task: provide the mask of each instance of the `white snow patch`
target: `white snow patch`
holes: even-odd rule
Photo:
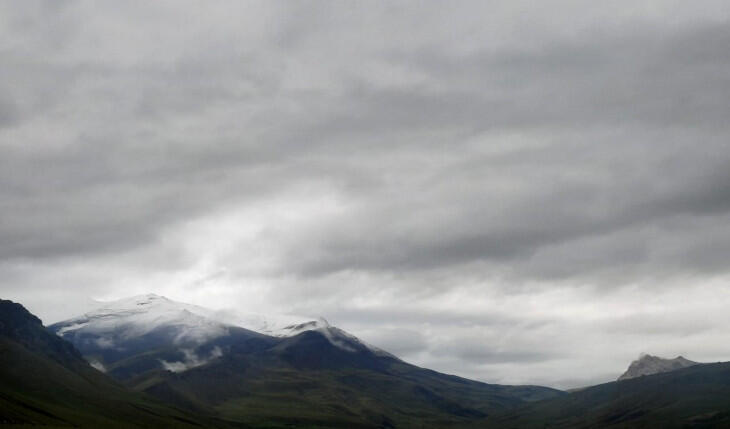
[[[148,294],[106,303],[100,307],[81,316],[61,323],[62,327],[58,330],[58,334],[76,333],[96,335],[103,338],[99,346],[103,348],[108,348],[114,345],[108,343],[110,337],[118,337],[121,341],[142,336],[162,327],[174,327],[174,342],[181,345],[190,343],[199,344],[227,333],[227,327],[219,321],[206,317],[211,311],[192,305],[175,302],[157,295]]]
[[[144,335],[156,329],[173,327],[173,342],[186,350],[190,349],[207,341],[227,334],[230,326],[237,326],[266,335],[277,337],[291,337],[310,330],[321,332],[333,345],[354,353],[353,344],[359,344],[378,355],[393,357],[389,353],[368,344],[342,330],[332,326],[323,318],[309,317],[287,314],[283,315],[242,312],[235,310],[220,310],[216,311],[193,305],[177,302],[155,294],[147,294],[106,303],[80,317],[63,322],[58,333],[71,333],[92,334],[98,336],[97,344],[103,348],[115,347],[112,338],[122,341]],[[189,359],[183,362],[167,362],[171,370],[184,371],[194,359]]]

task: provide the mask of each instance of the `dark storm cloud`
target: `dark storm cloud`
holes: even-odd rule
[[[19,9],[5,31],[24,41],[2,52],[4,89],[0,101],[0,119],[4,132],[0,170],[2,213],[0,259],[45,258],[120,252],[155,243],[162,230],[225,205],[249,204],[305,181],[328,182],[357,208],[304,231],[284,231],[280,272],[314,278],[345,270],[399,272],[456,268],[478,263],[489,271],[521,277],[554,278],[603,275],[608,271],[639,275],[723,270],[716,256],[730,251],[730,241],[714,233],[724,224],[730,205],[727,128],[730,27],[725,22],[697,23],[676,29],[630,22],[617,31],[586,30],[573,37],[547,35],[534,43],[487,47],[489,32],[472,36],[486,47],[458,52],[443,40],[408,45],[368,43],[368,31],[356,26],[347,36],[370,48],[361,56],[331,41],[330,65],[308,63],[306,43],[318,33],[344,31],[334,17],[315,8],[310,25],[283,12],[280,29],[263,38],[260,48],[243,40],[239,46],[216,39],[179,49],[168,61],[139,56],[138,61],[121,65],[110,52],[96,52],[79,61],[46,58],[54,50],[70,53],[88,37],[73,27],[90,11],[70,3],[64,7]],[[312,89],[295,89],[285,83],[299,68],[314,75]],[[378,63],[405,73],[406,78],[391,83],[393,71],[357,72],[361,64]],[[680,234],[686,246],[666,251],[667,235]],[[120,45],[120,59],[135,47]],[[312,51],[315,56],[327,51],[326,44]]]
[[[121,67],[107,61],[59,64],[17,49],[5,54],[4,81],[19,83],[15,92],[27,101],[0,103],[4,126],[42,127],[55,119],[46,132],[5,136],[14,143],[2,148],[2,258],[50,257],[123,250],[155,241],[158,230],[233,201],[251,205],[257,197],[305,180],[331,182],[362,208],[316,230],[317,240],[304,233],[300,242],[293,243],[281,269],[317,276],[342,270],[420,270],[481,261],[530,276],[530,265],[520,267],[542,250],[597,237],[625,239],[621,231],[659,224],[654,235],[666,234],[661,222],[672,217],[721,216],[730,209],[727,130],[730,58],[725,48],[730,37],[727,24],[694,25],[677,31],[628,25],[623,33],[588,32],[569,40],[558,38],[514,50],[496,49],[456,54],[438,45],[409,50],[385,47],[371,58],[425,77],[423,82],[386,85],[365,76],[334,76],[330,88],[301,91],[284,88],[282,66],[261,53],[215,44],[217,50],[189,49],[169,64],[143,64]],[[569,268],[570,273],[624,265],[625,253],[607,251],[589,265]],[[491,154],[505,133],[518,132],[537,145]],[[78,19],[44,9],[42,18],[57,24]],[[703,268],[689,257],[676,270]],[[74,44],[74,31],[62,32],[60,44]],[[651,251],[655,237],[645,232],[645,251]],[[622,249],[632,243],[618,242],[601,246]],[[537,259],[531,266],[565,263]],[[312,32],[307,25],[282,31]],[[545,266],[534,274],[560,271]]]
[[[402,200],[381,209],[360,214],[356,223],[351,219],[315,233],[330,238],[321,249],[323,253],[309,252],[298,260],[312,275],[340,269],[418,269],[483,260],[499,263],[528,258],[544,248],[601,239],[609,247],[596,257],[604,256],[606,265],[623,265],[633,252],[627,252],[625,246],[648,246],[648,250],[670,235],[682,234],[688,245],[694,241],[687,231],[693,231],[700,246],[705,238],[701,228],[718,229],[724,224],[728,208],[726,161],[721,150],[714,154],[718,160],[700,160],[695,166],[685,165],[662,174],[663,168],[650,160],[636,161],[645,164],[628,167],[642,172],[635,179],[615,177],[613,183],[586,184],[549,172],[552,167],[544,167],[545,181],[536,180],[523,197],[517,199],[493,193],[488,184],[483,188],[466,181],[447,185],[441,198],[426,202],[435,206],[421,206],[422,201],[404,193]],[[517,166],[513,171],[524,171],[526,175],[540,172],[537,162],[532,170],[529,166]],[[705,241],[704,245],[718,250],[727,247],[727,242]],[[690,259],[680,263],[679,269],[701,267]],[[605,166],[595,165],[596,171],[608,169],[611,165],[609,160]],[[419,189],[418,193],[439,192],[433,189]],[[576,256],[587,256],[576,246]],[[571,168],[562,161],[557,168]],[[643,239],[638,244],[635,240],[639,235]],[[584,267],[569,267],[578,271]]]
[[[727,25],[713,25],[708,28],[694,28],[675,34],[643,34],[634,31],[594,43],[560,44],[528,52],[459,58],[428,53],[423,61],[415,53],[405,58],[428,73],[436,70],[438,89],[413,87],[406,90],[360,89],[349,95],[350,103],[330,127],[317,127],[318,138],[324,140],[333,134],[347,143],[367,133],[368,144],[412,147],[416,161],[406,160],[394,167],[412,171],[430,169],[431,176],[415,183],[405,175],[387,184],[400,193],[392,200],[375,200],[363,212],[315,234],[327,237],[321,246],[296,261],[309,276],[346,269],[410,270],[484,260],[500,264],[518,264],[546,247],[599,236],[621,236],[621,231],[659,225],[646,246],[672,231],[660,228],[669,219],[725,215],[730,207],[727,167],[730,157],[727,139],[728,56],[724,46],[730,35]],[[485,156],[461,145],[471,137],[513,129],[535,133],[531,138],[545,142],[541,147]],[[625,255],[607,253],[600,268],[623,265]],[[489,180],[512,180],[507,191],[491,189]],[[669,270],[702,268],[691,257]],[[419,165],[417,156],[432,156]],[[580,272],[584,267],[571,267],[571,273]],[[390,172],[387,163],[378,169]],[[438,134],[450,129],[449,137]],[[356,138],[346,139],[346,131]]]

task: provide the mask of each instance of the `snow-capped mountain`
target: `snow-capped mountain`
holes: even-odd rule
[[[446,427],[460,427],[479,423],[490,413],[523,406],[529,402],[561,396],[565,393],[541,386],[515,386],[487,384],[425,369],[375,351],[354,337],[322,320],[306,320],[279,327],[282,321],[269,322],[259,316],[237,319],[257,321],[256,327],[279,336],[261,334],[208,316],[210,311],[153,295],[146,295],[104,304],[82,316],[45,328],[40,320],[16,303],[0,300],[0,412],[1,418],[12,423],[66,423],[82,427],[103,427],[114,425],[148,427],[288,427],[294,425],[312,427]],[[87,359],[106,376],[91,369],[82,359]]]
[[[700,364],[697,362],[691,361],[680,356],[674,359],[666,359],[646,354],[642,354],[640,358],[632,362],[626,372],[617,379],[620,381],[643,376],[672,371]]]
[[[215,311],[198,306],[174,301],[159,295],[147,294],[100,304],[98,308],[81,316],[51,325],[49,329],[78,347],[92,364],[100,370],[106,370],[108,365],[144,353],[158,353],[157,362],[166,369],[177,372],[202,365],[223,355],[223,350],[217,343],[226,343],[232,337],[249,339],[259,337],[289,338],[308,331],[320,332],[333,346],[351,352],[365,349],[379,356],[393,356],[360,340],[354,336],[329,324],[324,318],[311,319],[289,315],[267,315],[226,311]]]
[[[60,336],[66,337],[72,334],[79,336],[99,336],[98,345],[111,348],[119,342],[144,336],[163,329],[170,340],[176,344],[187,345],[199,344],[227,333],[226,325],[209,317],[205,309],[192,305],[175,302],[164,297],[153,294],[147,294],[105,303],[98,308],[83,315],[52,325],[52,329]]]
[[[377,355],[395,357],[389,353],[365,342],[353,335],[332,325],[324,317],[318,317],[314,319],[295,315],[264,315],[257,313],[240,313],[228,311],[211,312],[207,310],[210,317],[228,324],[240,327],[266,335],[280,338],[291,337],[307,331],[314,331],[319,332],[327,338],[332,344],[349,351],[353,350],[353,344],[366,348]]]

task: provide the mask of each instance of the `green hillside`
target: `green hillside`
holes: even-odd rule
[[[182,352],[169,345],[122,355],[115,361],[104,362],[114,379],[92,368],[72,344],[51,333],[19,304],[0,300],[0,424],[21,427],[174,427],[309,428],[509,428],[517,429],[660,428],[730,428],[730,363],[704,364],[669,372],[598,385],[569,394],[545,387],[490,385],[413,366],[385,353],[378,353],[354,341],[338,346],[318,331],[307,331],[292,337],[280,338],[252,335],[250,331],[233,329],[230,334],[200,346],[195,352],[207,357],[213,349],[220,351],[216,358],[186,371],[174,372],[163,369],[160,359],[179,359]]]
[[[20,305],[9,301],[0,300],[0,423],[4,425],[21,424],[25,427],[32,426],[108,428],[141,427],[193,427],[210,426],[219,422],[203,419],[166,405],[146,395],[132,392],[90,367],[70,344],[45,330],[39,320]]]
[[[1,300],[0,339],[0,423],[93,427],[244,427],[269,428],[302,427],[361,428],[459,427],[483,421],[488,416],[537,400],[565,394],[557,390],[536,386],[506,386],[486,384],[416,367],[387,354],[377,353],[354,340],[345,346],[337,346],[320,332],[309,331],[287,338],[268,337],[231,327],[229,334],[198,347],[194,352],[206,357],[213,349],[221,351],[220,356],[203,365],[178,373],[164,370],[160,361],[180,359],[184,353],[171,345],[153,341],[155,336],[148,336],[136,351],[103,355],[108,374],[104,374],[90,367],[74,346],[43,327],[40,321],[17,304]],[[89,338],[83,338],[79,346],[95,343]]]
[[[128,381],[129,385],[166,401],[193,409],[206,410],[225,419],[258,427],[283,427],[307,425],[315,427],[457,427],[481,421],[490,414],[507,410],[531,401],[564,394],[553,389],[534,386],[509,386],[491,385],[423,369],[390,357],[376,356],[365,350],[355,353],[335,347],[319,333],[310,331],[283,341],[274,347],[258,351],[227,349],[221,358],[206,365],[180,373],[154,371]]]
[[[481,428],[563,428],[567,429],[610,428],[730,428],[730,362],[699,365],[675,371],[594,386],[562,397],[531,404],[502,415],[489,417]]]

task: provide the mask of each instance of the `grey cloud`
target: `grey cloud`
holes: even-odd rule
[[[721,51],[727,28],[715,26],[666,37],[648,38],[649,50],[633,39],[621,38],[625,52],[610,44],[583,45],[562,57],[538,55],[529,62],[509,61],[511,75],[523,73],[528,87],[505,104],[480,96],[478,90],[467,95],[455,92],[422,96],[415,87],[408,92],[376,91],[375,98],[352,96],[353,101],[365,103],[348,118],[336,118],[335,132],[395,132],[390,123],[409,129],[456,129],[448,143],[442,135],[411,144],[448,160],[450,151],[462,150],[459,141],[481,129],[516,127],[515,123],[499,119],[500,114],[516,120],[522,130],[536,124],[548,145],[543,149],[519,153],[520,159],[468,158],[439,176],[454,188],[405,181],[399,201],[361,215],[358,222],[344,221],[339,230],[328,225],[326,247],[307,253],[311,260],[300,260],[306,273],[315,275],[343,269],[401,269],[430,267],[479,259],[510,261],[529,258],[537,249],[589,236],[609,234],[640,225],[647,225],[672,216],[727,213],[727,144],[724,137],[723,71],[728,66]],[[512,195],[493,192],[480,184],[498,176],[528,178],[514,182]],[[588,80],[584,86],[570,80],[572,63],[564,58],[584,58],[601,49],[603,61],[579,63],[579,79]],[[432,237],[426,231],[409,231],[408,220],[430,216],[436,214],[427,226],[439,232]],[[559,64],[567,78],[541,82],[542,62],[549,66]],[[564,101],[530,92],[531,85],[565,93]],[[565,115],[565,120],[547,116],[535,122],[530,110],[545,115]],[[399,146],[423,136],[400,136]],[[511,110],[512,103],[520,103],[523,96],[526,110]],[[597,207],[606,207],[606,213],[591,213]],[[465,164],[476,171],[466,176]],[[495,68],[485,64],[486,76]],[[377,230],[386,230],[385,235],[372,235]],[[620,69],[604,71],[606,64]],[[495,213],[505,215],[503,220],[493,218]],[[439,187],[444,188],[448,195],[439,194]],[[442,217],[449,210],[457,215]],[[602,128],[618,124],[616,130]],[[461,73],[456,65],[449,71]],[[680,65],[688,71],[676,72]],[[701,54],[688,54],[693,48]]]
[[[16,123],[20,115],[14,99],[5,91],[0,87],[0,128],[3,127],[10,126]]]
[[[512,326],[531,333],[563,323],[554,317],[517,314],[483,314],[458,307],[436,311],[423,302],[456,293],[467,283],[494,292],[493,300],[526,290],[536,282],[557,293],[582,284],[597,294],[618,293],[627,285],[652,283],[659,292],[728,275],[730,197],[728,122],[730,28],[725,2],[643,6],[630,2],[581,8],[569,1],[546,4],[455,2],[447,10],[414,4],[376,5],[237,3],[208,5],[85,3],[71,2],[4,4],[0,16],[0,79],[0,269],[3,293],[30,298],[34,307],[49,309],[42,297],[110,295],[117,286],[150,287],[147,278],[171,276],[184,292],[231,289],[244,294],[264,285],[273,304],[331,311],[329,318],[362,327],[403,325],[403,330],[382,334],[382,342],[409,355],[429,355],[436,344],[408,334],[431,321],[455,332],[477,326],[487,331]],[[460,337],[450,348],[458,361],[502,365],[509,361],[554,365],[561,351],[534,352],[529,346],[463,346],[471,340]],[[277,203],[277,217],[240,219],[240,228],[256,230],[240,239],[234,231],[214,228],[221,213],[269,213]],[[383,302],[364,309],[353,303],[379,294],[413,300],[413,308]],[[332,207],[308,212],[291,200],[331,202]],[[700,335],[702,326],[691,323],[668,330]],[[250,263],[251,257],[264,260],[263,269]],[[205,227],[194,238],[191,223]]]
[[[458,348],[447,348],[449,354],[452,354],[467,362],[474,364],[483,365],[508,362],[513,364],[540,362],[556,358],[549,354],[536,351],[500,351],[490,350],[488,345],[479,346],[477,345],[462,345]]]
[[[417,323],[426,323],[434,325],[490,326],[495,327],[513,326],[524,322],[526,327],[533,329],[549,324],[554,320],[533,316],[528,323],[519,315],[499,313],[475,313],[467,312],[462,309],[444,310],[429,310],[384,304],[375,309],[362,309],[346,307],[327,309],[327,314],[333,322],[346,326],[352,324],[365,324],[369,321],[378,320],[383,324],[406,325]]]
[[[380,330],[368,336],[367,340],[378,347],[387,351],[401,358],[405,358],[427,350],[428,346],[426,339],[422,333],[415,330],[398,328],[393,328]]]
[[[232,60],[222,54],[195,53],[170,70],[134,68],[122,73],[106,66],[93,72],[103,80],[100,103],[117,99],[121,122],[73,144],[72,149],[48,156],[8,154],[5,180],[36,199],[10,199],[13,212],[56,213],[62,216],[6,222],[5,242],[16,243],[4,255],[40,256],[123,248],[154,240],[158,229],[228,201],[231,189],[266,186],[278,174],[283,185],[308,177],[338,183],[368,183],[373,187],[349,196],[375,208],[368,216],[382,224],[401,218],[394,227],[386,225],[387,237],[361,233],[380,229],[366,219],[344,220],[343,229],[355,229],[350,238],[334,230],[311,254],[315,260],[298,262],[304,272],[316,275],[343,269],[425,268],[483,259],[497,262],[527,259],[542,247],[621,228],[676,213],[678,209],[701,210],[703,202],[715,205],[714,210],[727,211],[723,173],[683,195],[681,186],[672,195],[637,195],[649,201],[620,201],[626,210],[611,209],[605,216],[566,211],[598,196],[615,198],[623,189],[592,173],[615,167],[633,152],[628,168],[661,169],[650,157],[673,156],[657,140],[678,137],[640,131],[655,124],[649,115],[657,109],[636,105],[682,91],[721,100],[723,68],[721,41],[728,37],[722,25],[669,35],[638,35],[638,42],[623,36],[594,43],[558,43],[532,51],[454,57],[443,53],[428,53],[424,63],[417,52],[406,57],[408,64],[438,81],[435,92],[422,88],[376,88],[366,82],[350,82],[351,87],[341,95],[289,93],[279,87],[274,74],[264,75],[256,58]],[[584,128],[581,138],[619,147],[602,149],[585,142],[555,142],[515,160],[473,156],[453,160],[449,169],[429,161],[409,167],[409,154],[433,159],[446,150],[459,151],[464,139],[492,130],[536,127],[540,139],[565,139],[566,132]],[[202,115],[220,126],[214,131],[208,124],[199,135],[166,137],[157,126],[135,133],[133,126],[191,114]],[[675,117],[660,109],[656,116],[680,128],[679,145],[686,147],[699,136],[693,128],[723,107],[712,103],[686,106],[693,118]],[[388,167],[405,198],[399,205],[384,193],[392,183],[361,181],[379,171],[378,158],[392,150],[402,152],[405,160]],[[724,144],[708,133],[704,150],[719,157],[715,160],[674,160],[680,173],[704,161],[721,170],[727,157]],[[619,139],[638,133],[643,141],[612,143],[592,119],[640,127],[620,134]],[[276,103],[309,103],[318,99],[323,103],[310,120],[298,119]],[[511,177],[525,174],[527,179],[515,179],[513,196],[482,186],[495,176]],[[398,168],[430,168],[436,184],[399,177]],[[231,124],[227,114],[251,107],[260,112],[243,120],[254,128]],[[704,77],[687,82],[672,74],[680,66],[701,68]],[[422,230],[414,230],[406,224],[416,215],[429,219]],[[583,170],[586,177],[564,178],[561,169]],[[239,82],[250,82],[251,94],[235,95]],[[265,125],[285,122],[290,130],[264,131]],[[43,168],[39,178],[23,177],[22,170]],[[61,204],[78,208],[80,215],[56,211]],[[666,74],[647,74],[646,69],[673,70]],[[122,198],[101,199],[97,194],[121,194]],[[361,235],[370,235],[372,243],[360,244]],[[503,85],[508,77],[525,84]],[[74,76],[70,85],[90,79]],[[374,157],[376,161],[354,158],[361,154]],[[538,216],[531,207],[540,207],[546,215]],[[642,148],[649,145],[660,152],[654,154]],[[633,177],[639,182],[653,173]],[[349,164],[354,168],[342,170],[337,165]],[[446,204],[452,213],[440,215]],[[90,220],[82,213],[96,213]]]
[[[656,335],[665,335],[671,337],[684,336],[684,337],[707,332],[717,328],[712,321],[696,319],[693,314],[683,314],[679,311],[672,314],[635,314],[619,320],[611,320],[604,329],[625,334],[639,336]]]
[[[528,262],[538,251],[591,238],[626,238],[622,246],[634,244],[632,237],[621,232],[654,225],[655,231],[641,234],[650,240],[637,245],[651,247],[674,229],[677,222],[690,226],[693,216],[716,216],[703,225],[711,228],[728,209],[724,173],[721,165],[708,166],[711,177],[684,177],[676,182],[670,177],[666,177],[665,189],[641,189],[645,185],[628,183],[613,186],[602,183],[593,187],[557,177],[560,173],[546,172],[547,185],[538,177],[532,184],[536,192],[517,200],[467,182],[454,182],[451,194],[436,197],[422,205],[421,198],[403,194],[402,201],[372,211],[356,214],[357,223],[350,218],[340,224],[329,224],[326,231],[316,231],[320,237],[326,237],[322,247],[306,253],[296,261],[310,274],[316,275],[342,269],[412,270],[434,268],[477,260],[521,264]],[[630,253],[616,252],[593,256],[604,256],[606,264],[623,264]],[[548,182],[557,179],[566,183],[552,185]],[[457,201],[451,195],[461,195]],[[584,268],[574,267],[576,273]],[[586,254],[575,253],[581,258]]]

